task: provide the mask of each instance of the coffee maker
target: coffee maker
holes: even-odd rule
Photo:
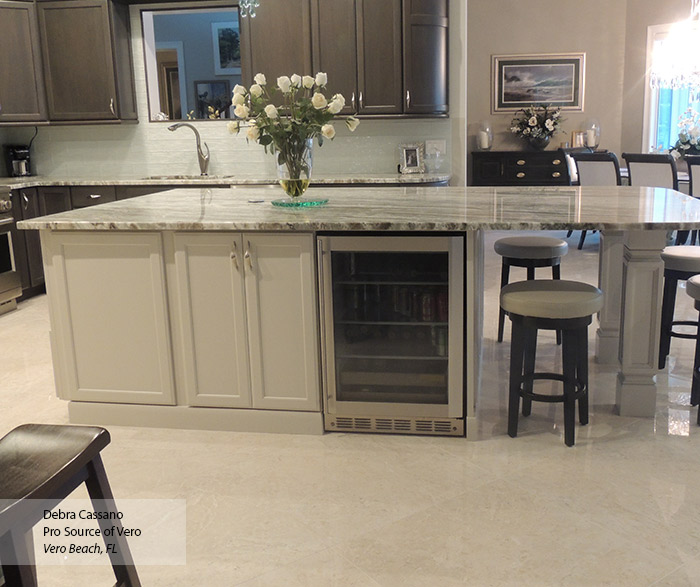
[[[30,146],[24,145],[4,145],[8,175],[15,177],[31,175],[30,158]]]

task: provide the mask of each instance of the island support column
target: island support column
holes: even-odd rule
[[[625,233],[624,242],[622,281],[622,299],[619,356],[621,367],[617,380],[616,405],[621,416],[653,417],[656,409],[656,374],[658,370],[659,334],[660,330],[663,277],[663,262],[659,255],[667,243],[666,231],[629,231]]]
[[[609,365],[617,365],[619,361],[620,331],[622,298],[622,277],[621,268],[623,263],[624,231],[603,231],[600,237],[599,260],[599,287],[604,293],[604,305],[598,315],[598,327],[596,334],[595,356],[598,363]]]

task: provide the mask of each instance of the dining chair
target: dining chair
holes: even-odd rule
[[[678,176],[675,160],[670,154],[664,153],[643,154],[635,153],[623,153],[622,156],[626,163],[628,169],[630,185],[667,188],[678,190]]]
[[[688,166],[689,188],[688,194],[696,199],[700,199],[700,155],[691,155],[684,158]],[[694,229],[691,233],[690,245],[697,243],[700,244],[700,231]]]
[[[576,166],[579,185],[586,186],[621,185],[621,177],[619,163],[615,154],[611,152],[575,152],[570,154]],[[586,229],[582,231],[577,249],[581,250],[583,246],[587,232]],[[571,232],[566,236],[570,236]]]

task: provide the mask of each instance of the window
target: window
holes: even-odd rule
[[[650,87],[648,72],[645,87],[644,143],[643,147],[645,151],[660,151],[667,150],[676,143],[678,136],[678,121],[687,109],[691,108],[696,111],[700,111],[700,100],[692,100],[691,92],[688,88],[670,89],[655,89]],[[656,25],[648,27],[647,48],[647,73],[650,68],[653,52],[661,47],[672,25]]]

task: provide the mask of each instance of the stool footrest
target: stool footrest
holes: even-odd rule
[[[521,397],[537,401],[551,403],[560,403],[565,401],[566,397],[564,394],[551,395],[545,394],[541,394],[524,390],[521,385],[519,392]],[[559,381],[563,383],[567,381],[564,375],[560,373],[540,372],[529,374],[522,376],[522,384],[523,386],[531,384],[536,380],[552,380]],[[579,380],[574,381],[575,391],[568,396],[574,399],[578,399],[586,394],[587,390],[585,386]]]
[[[672,321],[671,324],[671,329],[669,332],[669,336],[677,338],[685,339],[689,339],[696,340],[698,335],[697,333],[693,334],[673,332],[672,328],[676,326],[689,326],[697,328],[700,332],[700,326],[698,321]]]

